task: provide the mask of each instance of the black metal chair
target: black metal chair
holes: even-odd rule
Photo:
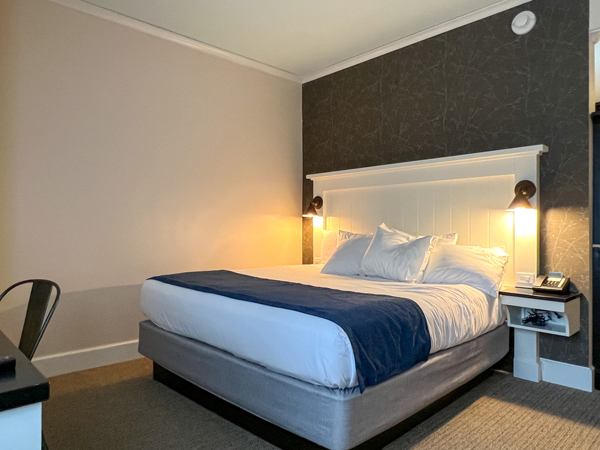
[[[20,286],[31,283],[32,285],[23,328],[18,348],[28,359],[32,359],[58,303],[61,291],[59,285],[52,281],[41,279],[31,279],[22,281],[14,284],[5,290],[0,296],[0,301],[11,291]],[[42,450],[47,450],[48,448],[43,432],[42,435]],[[53,287],[56,291],[56,295],[50,309],[47,310],[52,298]]]

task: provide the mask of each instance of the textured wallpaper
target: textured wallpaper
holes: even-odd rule
[[[543,271],[558,270],[570,275],[574,285],[587,296],[589,292],[589,199],[588,30],[589,0],[546,0],[529,3],[303,85],[303,172],[307,174],[502,149],[544,143],[551,150],[541,158],[540,202],[541,266]],[[571,338],[541,335],[541,357],[588,366],[589,300],[582,301],[582,330]],[[516,36],[509,27],[517,11],[531,9],[537,15],[537,25],[528,35]],[[304,220],[303,261],[312,262],[312,223]],[[303,206],[307,205],[312,196],[312,182],[304,179]]]

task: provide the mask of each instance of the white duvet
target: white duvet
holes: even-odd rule
[[[270,369],[311,383],[333,388],[346,388],[358,385],[352,348],[345,332],[333,322],[306,314],[191,290],[148,279],[142,286],[141,307],[152,322],[165,330],[198,340]],[[466,342],[499,326],[505,320],[498,300],[466,285],[441,285],[405,283],[373,278],[320,274],[321,265],[301,265],[236,271],[248,275],[356,292],[388,295],[412,299],[421,307],[426,318],[432,342],[431,353]]]

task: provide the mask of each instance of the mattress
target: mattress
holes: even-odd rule
[[[272,370],[313,384],[340,389],[351,388],[358,384],[352,348],[345,332],[333,322],[303,313],[228,298],[178,287],[154,280],[147,280],[142,287],[141,307],[150,320],[162,329],[200,341]],[[241,270],[236,272],[253,276],[342,290],[409,298],[420,306],[426,318],[432,342],[431,354],[468,341],[497,327],[505,320],[498,300],[466,285],[440,285],[404,283],[381,279],[361,277],[346,277],[322,274],[320,264]]]

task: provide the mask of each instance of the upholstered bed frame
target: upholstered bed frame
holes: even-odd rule
[[[360,395],[358,387],[340,390],[315,385],[276,373],[200,342],[160,329],[149,321],[140,323],[140,340],[139,351],[161,367],[244,410],[331,450],[345,450],[356,446],[401,422],[488,369],[508,352],[508,328],[504,325],[476,339],[450,349],[433,354],[429,360],[385,382],[370,388]],[[157,374],[175,383],[174,377],[169,377],[162,371]]]
[[[155,362],[155,378],[214,409],[281,447],[302,448],[319,445],[334,450],[356,448],[380,448],[406,430],[405,424],[412,425],[432,414],[432,406],[445,403],[502,358],[508,351],[508,330],[505,325],[463,344],[434,354],[425,362],[360,394],[358,388],[333,389],[315,385],[276,373],[200,342],[160,329],[149,321],[140,323],[139,352]],[[512,255],[504,284],[513,284],[517,272],[537,273],[537,227],[532,231],[531,224],[521,232],[514,231],[519,225],[513,223],[513,215],[505,210],[512,199],[515,183],[526,178],[538,184],[538,156],[548,149],[540,145],[520,148],[308,176],[314,183],[314,193],[324,198],[324,223],[326,228],[359,232],[372,231],[382,222],[410,233],[425,235],[459,232],[459,245],[502,246]],[[244,410],[259,418],[255,423]],[[529,201],[535,205],[538,201],[535,197]]]

